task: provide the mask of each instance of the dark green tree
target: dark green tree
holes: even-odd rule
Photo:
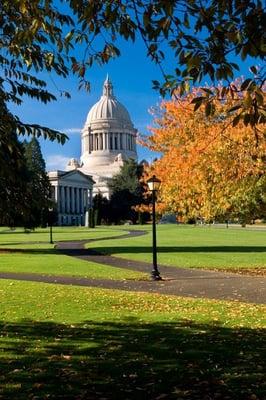
[[[100,193],[99,193],[93,197],[93,206],[95,213],[95,225],[100,225],[103,223],[101,222],[108,223],[109,217],[109,212],[108,210],[109,206],[109,202],[107,198],[105,197]]]
[[[0,224],[11,226],[21,225],[24,213],[28,213],[30,201],[30,197],[28,194],[27,178],[26,169],[26,161],[24,155],[24,147],[18,140],[16,132],[16,123],[14,118],[9,112],[5,104],[0,97],[0,120],[5,122],[5,128],[0,124]]]
[[[50,186],[48,178],[45,171],[45,164],[43,159],[38,141],[34,138],[28,143],[23,144],[19,141],[15,132],[15,124],[12,123],[12,117],[10,119],[8,132],[0,130],[1,140],[0,149],[0,224],[11,226],[23,226],[31,228],[42,224],[42,216],[47,215],[47,211]],[[11,140],[12,146],[9,145]]]
[[[124,164],[121,169],[120,173],[116,175],[109,181],[108,185],[111,192],[109,211],[109,218],[111,222],[118,223],[125,220],[129,220],[136,224],[138,218],[138,214],[134,208],[137,205],[143,203],[143,193],[144,191],[142,183],[140,181],[143,171],[143,165],[139,164],[134,159],[128,159]]]
[[[30,212],[25,216],[24,223],[26,228],[33,228],[42,225],[46,226],[47,220],[47,210],[49,206],[51,189],[48,177],[45,168],[45,163],[38,140],[36,138],[32,138],[29,142],[24,142],[23,145],[25,150],[26,170],[28,185],[28,191],[31,195],[30,208]]]
[[[25,151],[25,155],[28,169],[33,173],[36,175],[44,175],[47,179],[47,176],[45,172],[45,162],[43,158],[39,142],[36,138],[32,138],[29,142],[24,142]]]
[[[12,142],[12,148],[4,145],[4,139],[0,146],[0,172],[1,170],[0,179],[0,224],[10,226],[10,227],[23,225],[23,220],[24,216],[30,213],[30,203],[31,197],[28,188],[28,180],[26,162],[23,154],[24,150],[22,144],[17,139],[16,134],[9,134],[7,139],[8,143]]]
[[[95,213],[93,208],[91,208],[93,207],[89,208],[89,227],[91,228],[95,228]]]
[[[262,174],[256,181],[254,177],[250,177],[246,178],[243,182],[243,187],[245,184],[246,189],[241,198],[239,198],[232,208],[230,218],[228,219],[233,219],[237,220],[244,226],[247,224],[253,223],[256,219],[259,220],[266,220],[266,175]]]

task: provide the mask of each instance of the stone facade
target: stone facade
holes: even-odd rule
[[[52,171],[48,173],[49,178],[52,188],[52,200],[57,204],[58,220],[58,225],[87,225],[88,217],[88,210],[92,205],[92,196],[93,184],[94,182],[91,177],[77,170],[73,170],[68,172],[56,170],[58,171]]]

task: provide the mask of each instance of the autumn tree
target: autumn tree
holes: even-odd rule
[[[161,202],[160,206],[165,210],[176,211],[187,218],[203,218],[208,221],[214,218],[223,218],[230,216],[241,216],[241,220],[265,216],[265,206],[266,202],[265,189],[265,173],[266,147],[265,134],[262,129],[257,131],[255,136],[251,126],[247,126],[241,121],[236,125],[231,123],[234,115],[228,116],[228,107],[232,107],[235,101],[228,93],[220,91],[222,98],[215,101],[215,110],[213,114],[207,116],[203,110],[194,113],[194,99],[200,97],[204,92],[208,93],[211,89],[207,87],[202,90],[196,89],[186,95],[176,94],[175,99],[162,103],[160,114],[155,120],[157,126],[151,129],[152,135],[146,140],[146,144],[151,149],[162,153],[162,157],[153,164],[153,171],[162,181]],[[238,97],[241,98],[246,94],[241,91],[241,82],[232,83],[237,89]]]

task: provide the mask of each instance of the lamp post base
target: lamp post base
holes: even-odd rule
[[[156,271],[157,270],[152,270],[151,275],[151,279],[157,281],[162,280],[162,276],[161,278],[159,271],[158,270]]]

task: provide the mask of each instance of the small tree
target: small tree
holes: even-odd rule
[[[110,217],[111,221],[115,223],[119,223],[124,220],[130,220],[134,223],[136,223],[138,219],[138,214],[135,210],[135,205],[142,203],[143,192],[143,188],[139,178],[142,176],[143,166],[138,164],[135,160],[131,159],[125,162],[121,169],[120,173],[113,177],[109,182],[109,187],[111,191],[110,206]]]
[[[94,212],[93,208],[89,208],[89,228],[95,228],[95,221]]]
[[[95,225],[101,225],[102,221],[108,222],[109,218],[109,212],[108,210],[109,206],[109,202],[107,198],[105,197],[99,192],[98,194],[94,196],[93,201],[93,207],[95,214]]]

